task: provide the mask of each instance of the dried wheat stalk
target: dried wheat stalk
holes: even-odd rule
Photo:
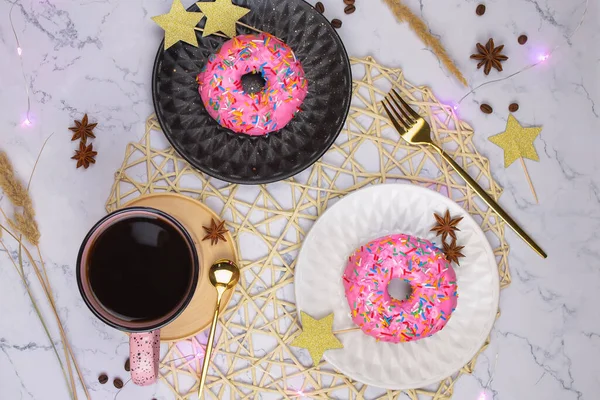
[[[425,44],[425,45],[429,47],[445,66],[465,87],[468,83],[458,68],[449,56],[439,40],[430,33],[424,21],[411,11],[411,9],[405,5],[399,0],[383,0],[390,8],[396,17],[401,22],[407,22],[410,27]]]
[[[15,207],[20,207],[22,211],[15,211],[13,218],[9,218],[0,207],[0,211],[10,226],[15,232],[11,232],[8,228],[0,224],[0,231],[4,230],[19,243],[19,260],[21,264],[20,275],[23,279],[24,275],[21,255],[23,249],[39,281],[50,304],[58,325],[61,338],[63,343],[68,371],[71,395],[76,400],[77,396],[75,381],[71,363],[71,359],[87,398],[90,397],[72,350],[67,338],[54,301],[52,291],[41,255],[39,247],[40,232],[35,217],[34,207],[28,191],[15,174],[12,165],[5,152],[0,151],[0,188]],[[37,248],[38,253],[42,267],[42,272],[30,252],[17,234],[21,235]],[[46,327],[43,317],[38,313],[42,324]],[[34,308],[38,311],[37,306],[34,302]],[[62,360],[58,359],[62,368]]]
[[[40,234],[37,223],[35,220],[35,214],[30,196],[26,188],[15,175],[13,168],[5,152],[0,152],[0,187],[14,206],[21,207],[22,211],[15,211],[14,218],[8,220],[9,225],[16,231],[22,234],[29,242],[35,246],[39,245]]]

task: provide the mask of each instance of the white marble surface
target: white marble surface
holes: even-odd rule
[[[482,18],[475,15],[476,0],[411,0],[407,3],[419,12],[443,42],[473,87],[523,68],[542,52],[560,45],[547,62],[512,79],[484,87],[463,102],[458,113],[475,128],[478,150],[491,160],[493,174],[506,190],[500,202],[550,253],[544,262],[511,232],[507,234],[511,247],[510,260],[513,283],[501,296],[502,316],[494,327],[492,345],[476,364],[475,373],[457,381],[455,399],[477,399],[493,373],[487,397],[497,399],[597,399],[600,395],[600,321],[596,307],[600,297],[600,195],[599,160],[593,148],[600,145],[599,50],[600,34],[598,1],[591,0],[587,17],[581,29],[569,40],[582,15],[586,0],[487,0],[488,11]],[[8,19],[11,1],[0,0],[0,148],[8,152],[21,176],[28,177],[43,140],[54,132],[43,154],[31,188],[42,234],[42,250],[47,263],[58,306],[93,399],[113,399],[116,391],[110,384],[102,386],[96,382],[99,372],[126,378],[122,366],[127,354],[126,337],[95,320],[81,300],[75,284],[74,265],[79,243],[92,224],[105,214],[104,205],[112,183],[114,171],[121,165],[126,143],[141,138],[146,117],[152,112],[150,85],[152,63],[162,34],[149,17],[168,11],[168,0],[23,0],[15,8],[13,16],[22,47],[27,84],[32,91],[32,127],[21,127],[27,103],[15,43]],[[5,253],[0,254],[0,399],[68,399],[66,388],[49,343]],[[452,103],[466,93],[406,26],[397,23],[380,0],[357,0],[357,13],[344,16],[342,0],[324,0],[328,18],[340,17],[345,23],[340,32],[351,56],[373,56],[386,65],[403,67],[410,82],[431,86],[438,97]],[[522,106],[516,116],[523,123],[545,127],[536,145],[541,162],[526,162],[541,202],[535,205],[519,163],[504,170],[502,150],[487,141],[487,137],[504,130],[508,106],[514,100]],[[66,128],[86,111],[100,123],[97,132],[98,163],[88,171],[76,170],[70,157],[74,148]],[[485,42],[490,36],[506,46],[505,73],[484,77],[469,58],[476,42]],[[173,399],[164,387],[137,388],[129,384],[118,399]],[[496,111],[487,117],[478,110],[481,102],[490,103]],[[528,44],[520,47],[515,40],[523,32],[529,36]]]

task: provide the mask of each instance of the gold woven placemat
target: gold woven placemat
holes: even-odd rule
[[[224,183],[195,170],[179,157],[162,135],[156,118],[152,115],[146,122],[146,133],[140,142],[128,144],[123,165],[115,174],[115,181],[106,207],[109,212],[141,194],[168,191],[180,193],[199,199],[221,215],[236,240],[241,259],[242,277],[227,311],[221,319],[221,331],[211,365],[205,397],[218,399],[293,398],[304,397],[318,399],[345,398],[396,399],[401,392],[368,387],[337,372],[325,361],[313,367],[304,350],[288,346],[300,329],[294,301],[294,270],[296,257],[306,233],[321,213],[341,197],[366,185],[395,182],[408,182],[440,191],[464,207],[481,225],[496,254],[502,289],[511,283],[507,260],[509,248],[504,238],[504,225],[444,162],[423,148],[407,145],[391,127],[381,108],[381,98],[393,87],[402,92],[405,98],[430,122],[435,139],[485,188],[497,199],[502,191],[492,177],[487,159],[478,154],[472,142],[473,132],[470,126],[459,120],[451,108],[440,103],[429,88],[415,86],[405,80],[401,70],[378,65],[372,58],[351,60],[354,75],[352,107],[342,134],[324,157],[306,171],[290,179],[269,185],[247,186]],[[161,362],[161,378],[172,390],[176,399],[186,399],[196,395],[198,382],[196,378],[201,360],[194,356],[202,347],[197,337],[171,346]],[[476,358],[455,374],[429,388],[405,391],[410,399],[448,400],[452,395],[454,384],[461,375],[472,371]]]

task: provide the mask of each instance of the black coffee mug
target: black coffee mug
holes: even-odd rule
[[[89,308],[100,320],[117,329],[131,333],[130,344],[131,375],[134,383],[143,386],[153,383],[157,379],[160,347],[160,329],[180,315],[193,297],[197,285],[200,269],[198,255],[192,237],[182,224],[169,215],[159,210],[145,207],[134,207],[118,210],[106,216],[93,227],[84,239],[79,252],[77,264],[77,281],[82,297]]]

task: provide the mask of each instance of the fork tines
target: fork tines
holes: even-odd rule
[[[390,93],[387,95],[382,103],[385,110],[389,117],[396,126],[397,129],[403,130],[410,129],[411,126],[416,123],[420,116],[406,103],[395,89],[392,89]],[[398,126],[399,122],[402,126]]]

